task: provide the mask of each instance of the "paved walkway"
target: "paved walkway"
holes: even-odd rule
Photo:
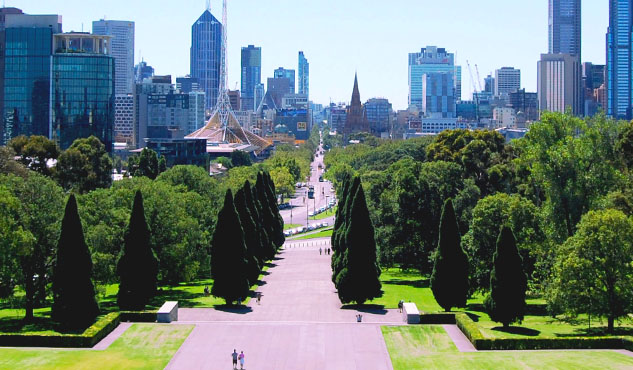
[[[253,298],[247,308],[237,311],[225,311],[214,309],[179,309],[179,324],[195,324],[195,328],[167,367],[171,369],[231,369],[230,353],[234,350],[245,351],[247,370],[270,369],[359,369],[392,370],[391,364],[380,328],[381,324],[403,324],[397,310],[369,309],[358,311],[352,308],[342,308],[331,279],[330,255],[319,255],[319,246],[285,248],[269,270],[262,286],[258,290],[264,295],[259,306]],[[363,323],[357,323],[355,316],[360,312],[363,316]]]
[[[458,327],[457,325],[443,325],[443,327],[460,352],[476,352],[477,350],[473,345]]]

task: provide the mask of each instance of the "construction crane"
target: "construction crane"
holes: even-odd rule
[[[482,91],[481,87],[481,83],[479,80],[479,84],[475,84],[475,81],[471,66],[468,60],[466,62],[468,67],[471,83],[473,90],[473,100],[475,104],[475,113],[477,122],[479,122],[479,106],[480,104],[479,99],[479,95],[478,93]],[[478,67],[477,69],[477,74],[478,72]],[[476,88],[479,87],[479,90]]]
[[[482,92],[483,90],[481,83],[482,80],[481,80],[479,71],[478,66],[479,65],[475,64],[475,67],[477,75],[477,80],[479,87],[479,91]]]
[[[466,60],[466,61],[468,68],[471,81],[472,89],[473,89],[473,93],[475,93],[479,92],[477,89],[477,84],[476,86],[475,81],[471,66],[468,60]]]

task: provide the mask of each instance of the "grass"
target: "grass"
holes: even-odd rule
[[[407,302],[413,302],[417,305],[418,309],[424,312],[433,312],[444,311],[436,302],[430,289],[428,279],[424,278],[416,271],[402,271],[393,267],[392,269],[383,269],[381,275],[382,288],[384,293],[382,297],[367,302],[371,304],[382,305],[386,308],[391,309],[397,308],[398,303],[401,299]]]
[[[302,226],[304,225],[296,224],[284,224],[284,231],[297,228]]]
[[[318,238],[331,237],[333,232],[333,229],[328,229],[312,234],[306,235],[299,237],[291,239],[289,239],[290,241],[297,240],[305,240]]]
[[[193,329],[191,325],[135,324],[129,328],[105,351],[89,350],[20,349],[8,348],[0,348],[0,369],[98,369],[161,369],[166,366]]]
[[[382,327],[383,334],[392,362],[394,370],[425,369],[439,369],[443,370],[460,369],[476,370],[481,369],[558,369],[562,370],[591,369],[631,369],[633,365],[633,358],[611,351],[498,351],[466,353],[459,353],[441,326],[423,326],[395,327]]]
[[[309,218],[311,219],[309,220],[319,220],[331,217],[335,215],[336,214],[337,206],[334,207],[329,209],[324,212],[319,214]]]

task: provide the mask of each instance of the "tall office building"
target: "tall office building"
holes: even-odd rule
[[[51,15],[5,14],[5,43],[3,100],[4,112],[2,127],[2,143],[6,144],[11,138],[20,135],[42,135],[51,138],[50,115],[51,59],[53,54],[53,35],[62,32],[62,16]]]
[[[423,75],[433,73],[450,73],[453,77],[453,88],[455,91],[451,94],[457,100],[461,100],[461,67],[454,64],[455,54],[447,52],[445,48],[439,48],[435,46],[427,46],[426,48],[422,48],[420,53],[410,53],[408,60],[409,106],[415,106],[417,109],[422,110],[423,93]]]
[[[606,111],[608,115],[620,119],[625,119],[629,120],[633,118],[633,37],[632,31],[633,27],[633,3],[629,0],[610,0],[609,5],[610,12],[609,17],[609,26],[606,38],[607,45],[606,84],[607,106]]]
[[[190,67],[190,76],[198,79],[200,86],[206,95],[206,109],[211,109],[215,107],[218,97],[220,81],[220,73],[222,54],[222,38],[223,26],[211,13],[208,7],[204,12],[192,26],[192,37]]]
[[[494,94],[498,96],[506,95],[517,90],[521,88],[521,74],[520,70],[512,67],[502,67],[501,69],[497,69],[495,72],[494,87],[495,85]]]
[[[155,73],[154,68],[149,65],[144,61],[142,60],[141,62],[134,67],[135,80],[135,84],[139,84],[143,82],[143,80],[147,78],[151,78],[154,74]]]
[[[541,59],[538,63],[538,96],[540,109],[555,112],[565,112],[567,108],[571,108],[573,114],[580,115],[583,113],[582,104],[583,95],[581,85],[581,69],[578,57],[567,54],[542,54]]]
[[[119,95],[133,94],[134,88],[134,52],[135,30],[135,23],[131,21],[103,20],[93,21],[92,26],[92,33],[96,35],[108,35],[112,37],[111,42],[111,54],[115,59],[115,93]]]
[[[549,54],[559,54],[561,53],[581,56],[581,0],[549,0],[549,18],[548,22],[549,38]]]
[[[374,135],[379,137],[384,136],[388,136],[391,130],[391,117],[393,112],[392,105],[387,99],[381,98],[372,98],[367,101],[364,106],[371,133]]]
[[[265,95],[265,88],[264,84],[260,83],[256,85],[255,84],[254,95],[254,110],[257,111]]]
[[[52,74],[50,90],[52,95],[50,100],[51,114],[52,139],[56,141],[62,149],[66,149],[77,139],[92,136],[98,137],[110,153],[113,149],[113,142],[115,87],[115,60],[110,54],[110,36],[92,35],[85,33],[66,33],[54,35],[54,51],[51,69]]]
[[[298,62],[298,69],[299,77],[298,84],[298,93],[309,97],[309,63],[305,56],[303,51],[299,51]]]
[[[274,78],[277,79],[285,78],[289,80],[290,92],[291,94],[295,94],[295,70],[290,69],[286,69],[282,67],[280,67],[274,71]]]
[[[447,72],[431,72],[423,75],[422,80],[422,111],[425,117],[432,118],[456,118],[456,104],[454,84],[454,74]]]
[[[261,56],[261,47],[256,47],[252,44],[247,47],[242,47],[241,52],[241,107],[245,110],[256,110],[257,108],[255,101],[255,89],[258,84],[261,84],[261,65],[262,61]]]
[[[22,10],[15,8],[10,8],[4,7],[0,9],[0,117],[4,117],[4,111],[3,107],[4,97],[4,80],[5,58],[5,18],[7,14],[22,14]],[[4,125],[0,124],[0,143],[2,142],[4,127]]]

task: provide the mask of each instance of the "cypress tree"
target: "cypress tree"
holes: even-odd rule
[[[272,259],[276,253],[276,249],[282,246],[285,240],[285,236],[283,234],[283,230],[280,231],[278,225],[278,220],[276,215],[278,211],[276,203],[277,202],[271,201],[269,194],[270,187],[266,186],[263,173],[259,172],[257,178],[256,186],[257,192],[257,197],[262,206],[262,210],[264,213],[265,226],[269,236],[274,246],[273,254],[269,257]]]
[[[244,184],[243,188],[248,208],[256,225],[259,238],[260,246],[256,254],[261,266],[263,267],[265,263],[269,259],[269,255],[268,251],[272,250],[273,248],[265,228],[263,227],[264,223],[262,216],[259,210],[261,206],[256,198],[255,189],[251,186],[248,180]]]
[[[226,193],[223,207],[219,212],[211,246],[211,273],[214,281],[211,294],[216,297],[223,298],[227,304],[232,304],[236,301],[245,299],[248,294],[250,285],[247,276],[247,254],[244,239],[244,232],[241,225],[240,220],[234,205],[232,194],[230,188]]]
[[[342,303],[355,302],[362,305],[365,301],[382,296],[380,277],[381,272],[377,262],[376,246],[374,228],[370,218],[363,189],[358,180],[358,186],[353,200],[348,200],[352,205],[349,209],[347,225],[345,232],[345,243],[346,247],[343,252],[342,267],[336,278],[336,285],[338,289],[338,296]]]
[[[243,187],[236,192],[234,200],[236,210],[238,214],[244,233],[247,255],[247,275],[249,282],[256,282],[261,272],[261,266],[257,256],[260,251],[261,247],[258,230],[249,210],[244,189]]]
[[[465,307],[468,294],[468,262],[467,257],[461,246],[461,238],[453,205],[450,199],[445,202],[441,216],[438,245],[435,255],[434,266],[430,282],[432,291],[438,304],[448,312],[454,307]]]
[[[493,321],[502,323],[504,327],[508,327],[512,323],[523,320],[526,306],[525,298],[527,287],[527,277],[523,270],[522,259],[517,247],[515,237],[509,226],[503,226],[500,232],[497,242],[496,251],[493,257],[493,269],[491,273],[490,284],[490,295],[486,298],[485,305],[490,317]]]
[[[276,217],[276,231],[280,236],[281,240],[282,240],[278,247],[281,247],[285,241],[284,228],[284,222],[278,207],[277,196],[275,186],[273,181],[268,172],[265,172],[263,175],[264,182],[267,186],[269,198],[272,204],[273,208],[272,207],[273,213]]]
[[[257,206],[260,217],[260,226],[266,235],[268,240],[265,240],[265,260],[272,260],[276,253],[276,247],[273,238],[272,224],[274,217],[268,205],[266,198],[260,193],[260,189],[255,185],[252,189],[253,199],[256,206]]]
[[[145,217],[142,193],[137,189],[128,228],[125,233],[122,253],[117,265],[117,273],[120,278],[120,282],[117,300],[120,309],[127,311],[140,311],[144,309],[156,292],[158,268],[158,262],[151,247],[150,240],[151,234]]]
[[[343,252],[340,245],[341,235],[344,235],[345,230],[346,218],[345,211],[349,196],[349,192],[351,191],[351,182],[346,178],[343,182],[343,189],[341,193],[341,197],[339,201],[334,223],[333,233],[331,237],[331,246],[333,255],[331,260],[332,272],[332,280],[336,287],[336,278],[341,269],[342,258]]]
[[[335,242],[337,250],[333,258],[333,280],[336,287],[337,285],[337,276],[346,265],[345,256],[346,256],[345,252],[348,246],[349,241],[347,239],[347,230],[349,226],[352,207],[355,196],[361,186],[360,177],[354,177],[344,198],[344,204],[338,204],[342,208],[341,215],[342,220],[335,238]]]
[[[93,266],[89,249],[85,242],[83,230],[74,194],[71,194],[67,202],[61,228],[56,260],[53,272],[52,286],[53,294],[52,316],[53,320],[61,324],[63,329],[74,330],[84,329],[93,323],[100,311],[95,297],[95,290],[91,279]]]

